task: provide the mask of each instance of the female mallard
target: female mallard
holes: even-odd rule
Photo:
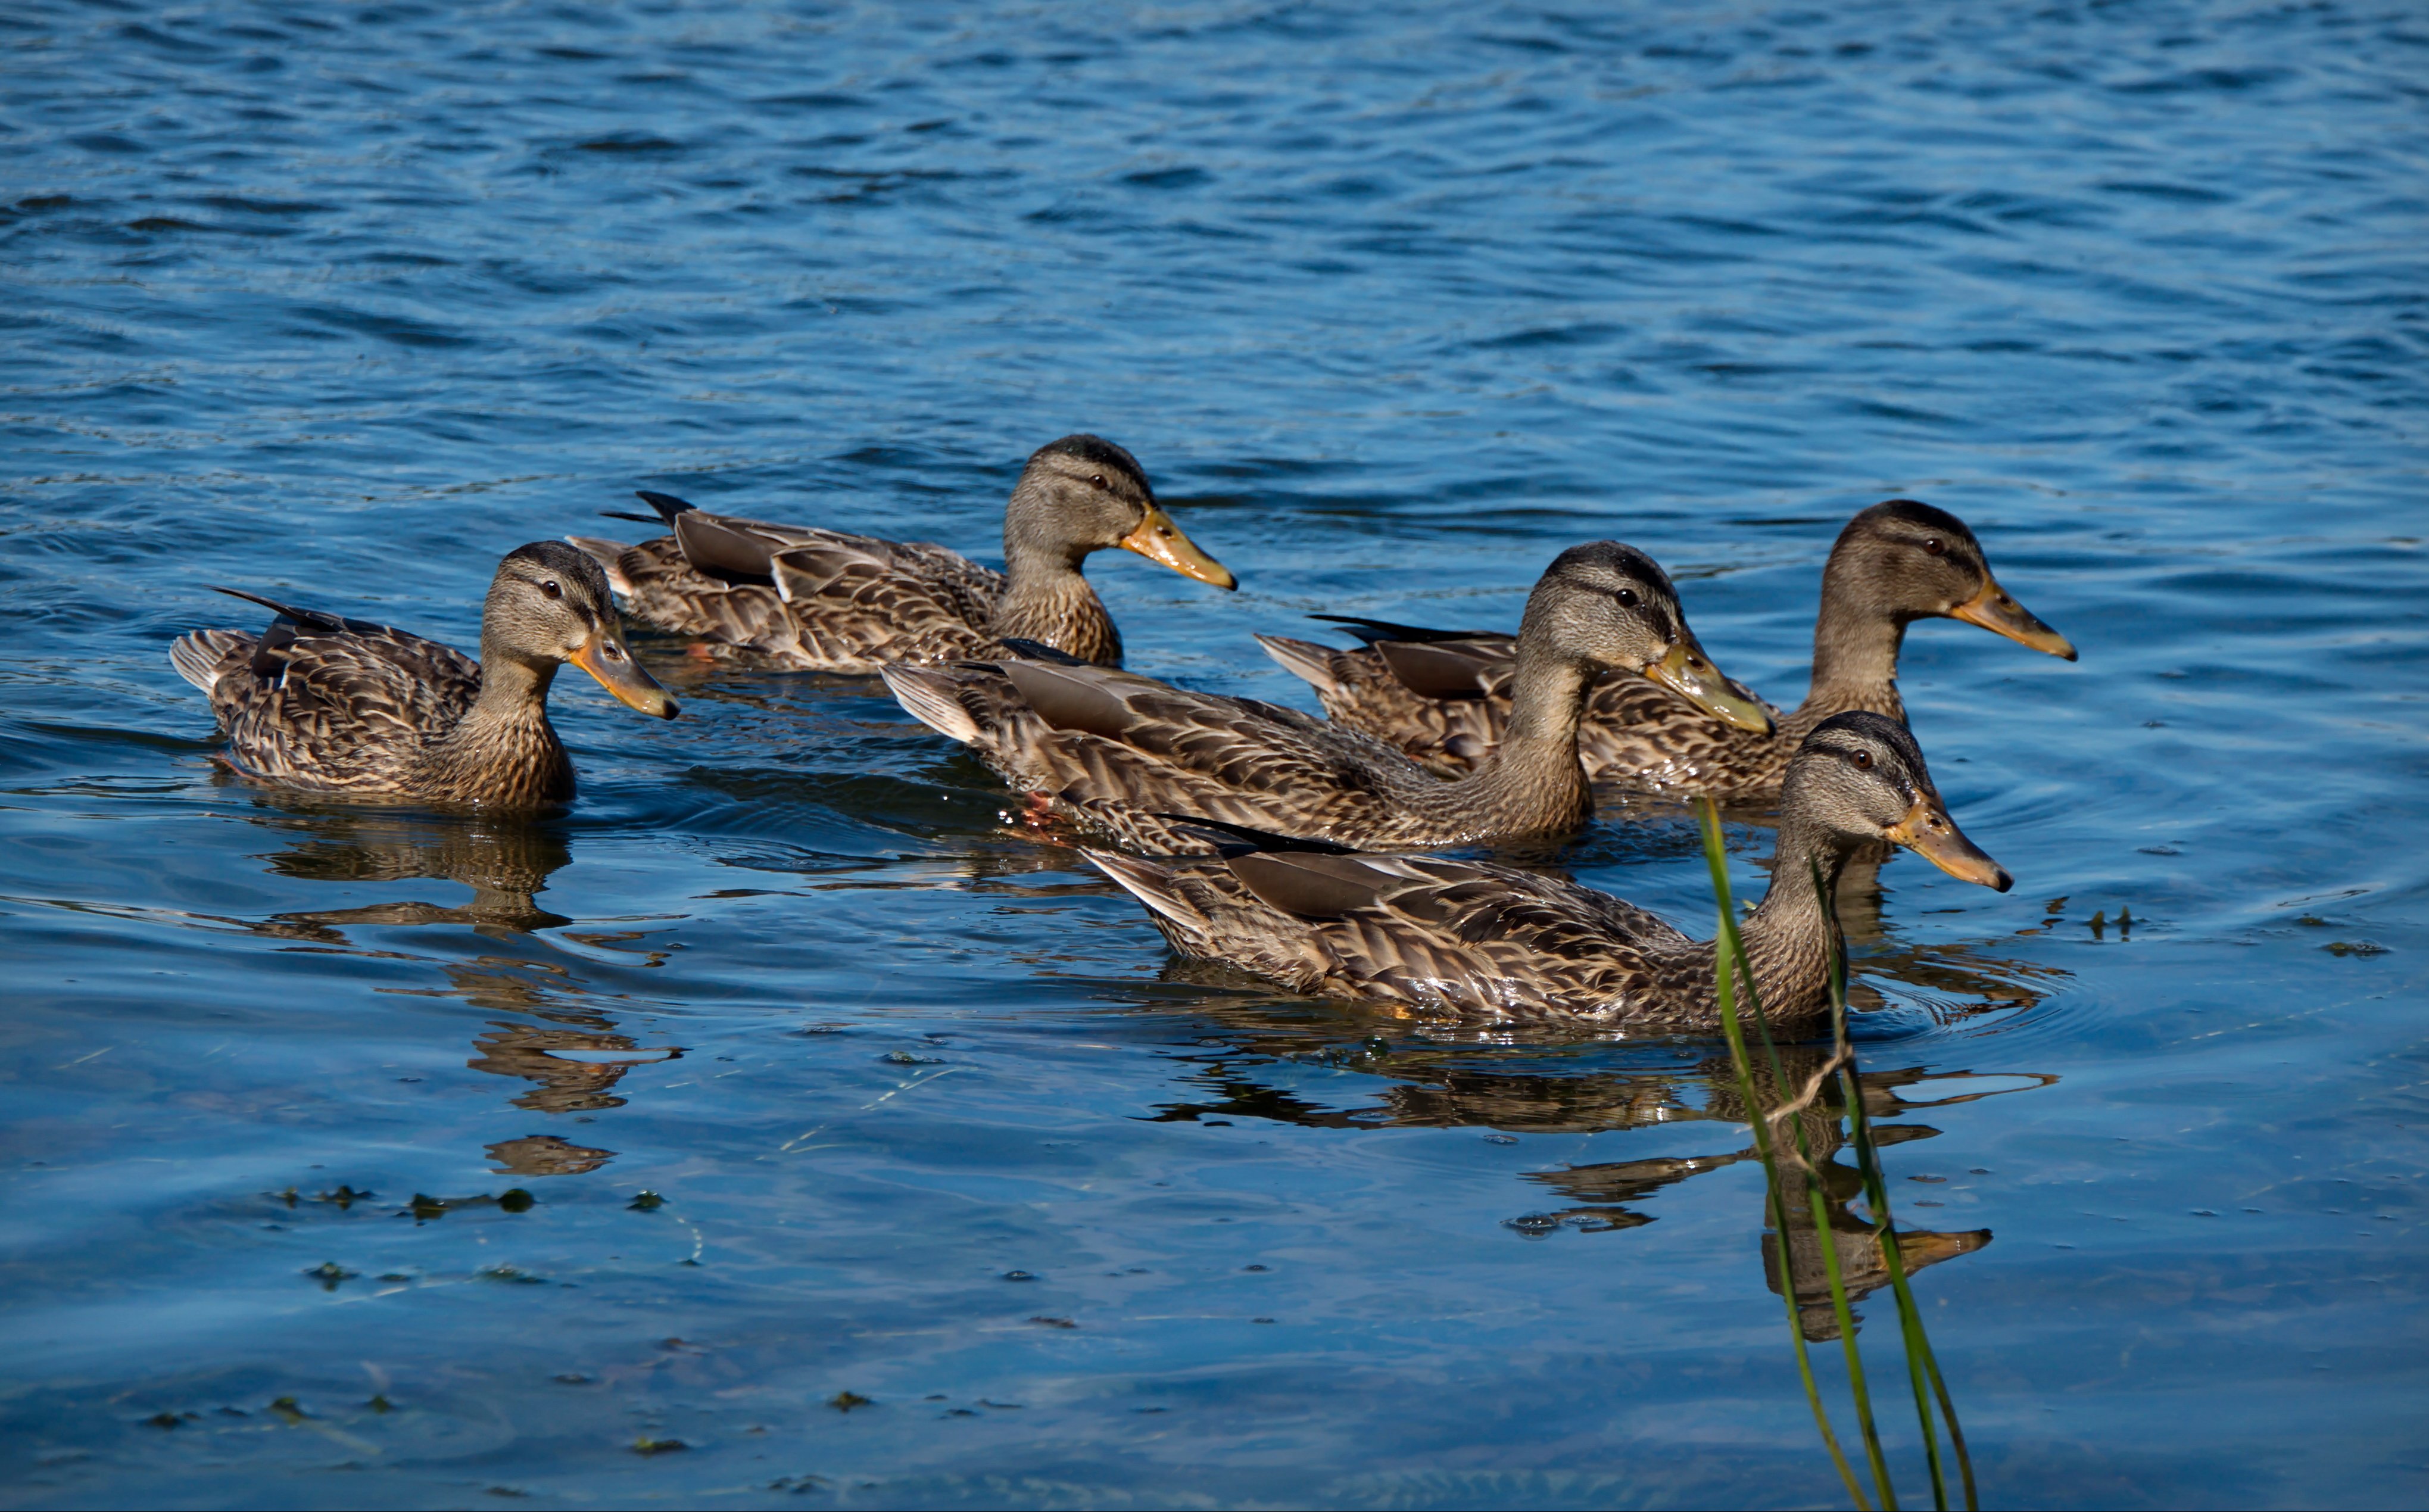
[[[1733,726],[1638,678],[1607,678],[1591,695],[1579,739],[1579,754],[1594,779],[1660,792],[1703,792],[1726,799],[1759,797],[1776,790],[1805,736],[1836,713],[1859,709],[1905,720],[1894,678],[1905,627],[1918,618],[1947,617],[1973,623],[2038,651],[2074,661],[2075,648],[2016,602],[1995,580],[1974,533],[1952,514],[1915,501],[1892,500],[1861,511],[1842,529],[1826,566],[1815,628],[1811,683],[1806,701],[1765,731]],[[1278,661],[1314,686],[1333,722],[1387,739],[1436,770],[1451,773],[1470,769],[1499,740],[1510,718],[1512,643],[1510,637],[1481,632],[1439,632],[1361,620],[1342,620],[1371,644],[1351,652],[1268,635],[1258,638]]]
[[[1762,711],[1729,692],[1687,626],[1666,573],[1635,549],[1608,540],[1571,548],[1555,560],[1530,595],[1515,647],[1512,713],[1496,755],[1462,781],[1441,780],[1381,741],[1276,705],[1187,691],[1137,675],[1082,665],[1015,660],[883,671],[904,708],[939,732],[971,746],[1007,780],[1070,816],[1145,850],[1204,852],[1205,833],[1169,821],[1174,812],[1362,848],[1458,845],[1506,836],[1566,834],[1584,824],[1593,805],[1576,747],[1578,720],[1589,687],[1610,667],[1659,681],[1720,718],[1767,727]]]
[[[169,653],[178,673],[207,693],[229,745],[222,760],[240,774],[302,789],[513,807],[534,807],[567,803],[576,789],[572,764],[546,716],[546,699],[558,665],[569,662],[587,673],[624,705],[665,719],[676,716],[677,703],[633,660],[622,638],[605,577],[589,557],[558,541],[537,541],[519,547],[502,560],[487,595],[479,663],[453,649],[401,630],[288,606],[238,590],[218,590],[275,610],[278,617],[263,635],[210,628],[180,637]]]
[[[899,542],[813,527],[772,524],[708,513],[665,494],[642,492],[674,532],[630,548],[614,541],[570,538],[600,561],[636,618],[669,631],[760,652],[787,669],[868,674],[892,662],[928,663],[1005,656],[1007,640],[1027,640],[1091,663],[1119,666],[1123,647],[1111,617],[1081,571],[1088,554],[1114,546],[1135,552],[1192,578],[1228,590],[1237,587],[1232,574],[1194,544],[1157,503],[1140,465],[1125,449],[1094,436],[1073,434],[1033,453],[1007,506],[1004,520],[1005,572],[997,573],[937,544]]]
[[[1706,1033],[1718,1026],[1713,948],[1626,902],[1574,883],[1485,863],[1420,856],[1235,851],[1222,859],[1168,864],[1091,853],[1090,859],[1146,905],[1155,924],[1182,955],[1227,962],[1305,993],[1387,1002],[1437,1012],[1583,1020],[1615,1028]],[[1817,867],[1826,892],[1852,854],[1887,842],[1910,848],[1956,877],[2007,891],[2012,878],[1960,833],[1948,816],[1912,736],[1895,719],[1861,710],[1834,716],[1809,734],[1786,774],[1771,889],[1741,929],[1761,1002],[1775,1031],[1801,1034],[1826,1018],[1830,967],[1844,955],[1838,922],[1812,882]]]

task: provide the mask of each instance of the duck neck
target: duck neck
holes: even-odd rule
[[[1507,833],[1557,832],[1578,828],[1592,815],[1592,797],[1578,749],[1578,736],[1588,694],[1603,668],[1552,649],[1539,639],[1521,635],[1511,684],[1512,715],[1496,749],[1473,775],[1459,784],[1468,801],[1490,808]]]
[[[1832,907],[1826,906],[1825,897],[1833,897],[1847,856],[1845,849],[1793,815],[1783,815],[1769,889],[1741,930],[1766,1015],[1775,1026],[1809,1023],[1828,1014],[1828,978],[1834,964],[1844,963],[1844,942]],[[1813,878],[1818,869],[1824,889],[1817,895]]]
[[[1812,671],[1808,697],[1798,710],[1808,728],[1833,714],[1861,709],[1903,720],[1904,713],[1895,680],[1905,622],[1869,604],[1842,579],[1835,559],[1826,571],[1814,633]]]
[[[998,639],[1031,639],[1095,663],[1119,665],[1122,643],[1108,613],[1081,569],[1087,550],[1075,544],[1037,542],[1017,535],[1008,518],[1004,543],[1007,585],[991,627]]]
[[[422,763],[425,786],[437,796],[520,804],[562,802],[571,797],[574,784],[570,760],[547,716],[545,704],[559,663],[552,659],[531,659],[497,645],[485,634],[479,692],[463,717],[426,748]]]

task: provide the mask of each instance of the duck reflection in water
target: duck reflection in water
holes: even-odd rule
[[[1692,1043],[1545,1038],[1522,1049],[1499,1042],[1461,1042],[1449,1025],[1413,1038],[1402,1022],[1345,1050],[1337,1007],[1274,1004],[1214,1008],[1223,1031],[1202,1041],[1192,1081],[1218,1097],[1165,1105],[1158,1122],[1257,1117],[1318,1128],[1462,1127],[1536,1134],[1594,1134],[1696,1122],[1743,1126],[1747,1113],[1728,1056]],[[1738,1148],[1708,1155],[1661,1156],[1525,1172],[1520,1179],[1562,1205],[1534,1207],[1504,1221],[1516,1234],[1538,1240],[1562,1231],[1610,1234],[1656,1221],[1637,1205],[1693,1177],[1760,1158],[1749,1138]],[[1851,1204],[1860,1197],[1860,1174],[1846,1163],[1844,1113],[1834,1082],[1798,1119],[1821,1178],[1842,1275],[1851,1302],[1889,1284],[1881,1239]],[[1951,1106],[2052,1084],[2049,1073],[1942,1072],[1911,1067],[1859,1072],[1858,1082],[1877,1147],[1939,1138],[1941,1129],[1897,1121],[1922,1109]],[[1838,1337],[1819,1234],[1793,1171],[1790,1172],[1786,1269],[1805,1334],[1815,1340]],[[1302,1080],[1279,1068],[1363,1071],[1387,1080],[1364,1106],[1325,1107],[1279,1084]],[[1900,1228],[1895,1240],[1908,1274],[1990,1244],[1991,1231]],[[1801,1088],[1829,1057],[1826,1046],[1782,1046],[1779,1056],[1792,1087]],[[1780,1239],[1766,1195],[1761,1241],[1767,1283],[1776,1293],[1783,1287]],[[1766,1106],[1777,1100],[1768,1066],[1760,1066],[1755,1083]],[[1960,1089],[1920,1101],[1902,1092],[1949,1085]],[[1504,1069],[1519,1055],[1540,1070]]]
[[[323,809],[278,796],[265,796],[266,822],[304,831],[288,849],[264,858],[273,873],[315,882],[355,884],[433,879],[469,887],[472,897],[455,905],[400,900],[336,909],[282,912],[258,921],[233,921],[255,932],[326,947],[355,948],[343,931],[349,927],[458,925],[494,940],[522,943],[533,932],[575,922],[535,903],[551,874],[570,863],[571,853],[560,829],[546,822],[400,812]],[[552,1116],[588,1115],[626,1104],[613,1089],[633,1068],[682,1057],[678,1046],[643,1047],[586,994],[581,980],[565,962],[484,955],[437,963],[449,983],[444,989],[393,989],[408,994],[458,998],[475,1007],[514,1017],[491,1020],[472,1042],[469,1069],[534,1084],[510,1101],[515,1107]],[[537,1133],[487,1145],[496,1171],[532,1177],[585,1173],[604,1165],[616,1153]]]

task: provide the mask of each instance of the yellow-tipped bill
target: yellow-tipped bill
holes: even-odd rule
[[[1159,563],[1185,576],[1227,590],[1237,589],[1234,575],[1195,544],[1172,521],[1161,507],[1150,505],[1141,524],[1117,543],[1123,548]]]
[[[616,699],[636,710],[664,719],[673,719],[680,710],[676,701],[640,666],[612,628],[603,626],[569,659],[590,675]]]
[[[1952,617],[1983,627],[2032,649],[2075,662],[2078,654],[2071,642],[2020,605],[1994,579],[1988,581],[1976,596],[1950,611]]]
[[[1760,734],[1770,734],[1774,727],[1770,713],[1761,703],[1748,695],[1721,674],[1690,634],[1675,644],[1661,660],[1644,669],[1644,674],[1729,726]]]
[[[1918,799],[1898,824],[1886,831],[1884,839],[1915,852],[1953,877],[2006,892],[2014,881],[2009,873],[1959,831],[1939,805],[1930,798]]]

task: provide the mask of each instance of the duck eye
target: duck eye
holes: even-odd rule
[[[1091,474],[1090,481],[1093,486],[1100,490],[1109,490],[1109,484],[1107,478],[1102,474]]]
[[[1928,538],[1923,543],[1923,550],[1929,555],[1936,557],[1942,556],[1945,549],[1942,541],[1938,538]]]
[[[1869,770],[1875,765],[1875,758],[1870,751],[1857,750],[1850,755],[1850,760],[1858,769]]]
[[[1621,588],[1616,592],[1615,597],[1622,606],[1632,608],[1638,606],[1640,601],[1637,593],[1632,589]]]
[[[562,590],[557,580],[545,580],[539,585],[542,592],[551,599],[558,599],[562,597]]]

